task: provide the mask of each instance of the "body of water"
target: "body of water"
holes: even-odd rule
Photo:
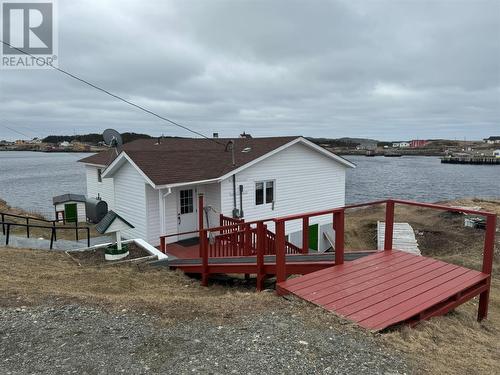
[[[76,161],[90,154],[86,153],[54,153],[11,151],[0,151],[0,197],[12,206],[23,208],[30,212],[37,212],[51,218],[55,215],[51,197],[61,194],[70,193],[86,194],[86,184],[85,167]]]
[[[408,199],[429,202],[467,197],[500,198],[500,166],[461,165],[441,164],[438,157],[406,157],[396,158],[353,156],[347,158],[358,166],[347,172],[347,203],[353,203],[390,198]],[[32,212],[38,212],[53,217],[52,196],[68,193],[86,194],[85,167],[76,161],[90,154],[22,152],[0,152],[0,198],[5,200],[12,206],[23,208]]]
[[[356,203],[389,198],[395,198],[431,202],[469,197],[494,198],[500,198],[500,166],[490,165],[463,165],[441,164],[439,157],[406,156],[402,157],[384,157],[348,156],[347,159],[356,164],[358,168],[349,170],[347,174],[346,199],[348,203]]]

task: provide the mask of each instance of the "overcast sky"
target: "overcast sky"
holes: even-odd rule
[[[222,136],[235,136],[244,130],[256,136],[298,135],[321,137],[366,137],[389,140],[420,138],[480,139],[492,135],[500,135],[500,1],[276,1],[201,1],[103,1],[59,0],[59,66],[126,98],[205,134],[217,132]],[[10,126],[29,136],[99,132],[109,127],[122,131],[184,136],[188,134],[52,70],[0,70],[0,139],[14,139],[22,137],[4,126]]]

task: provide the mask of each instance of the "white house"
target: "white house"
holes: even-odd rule
[[[356,167],[352,163],[301,137],[274,137],[270,138],[206,139],[189,139],[169,138],[138,140],[124,145],[119,154],[113,149],[79,160],[86,164],[88,197],[99,198],[107,201],[107,205],[135,227],[126,231],[124,236],[144,239],[157,247],[161,234],[174,234],[197,230],[197,194],[204,194],[206,212],[205,227],[219,226],[219,213],[232,217],[237,215],[249,221],[338,207],[345,205],[345,183],[346,169]],[[330,247],[322,232],[332,232],[332,215],[310,219],[310,248],[322,249]],[[302,241],[301,222],[288,222],[286,230],[290,242],[300,246]],[[191,236],[175,236],[167,238],[168,244]],[[271,224],[268,229],[274,230]]]
[[[497,150],[496,149],[493,153],[493,157],[494,155],[496,158],[500,158],[500,149]]]
[[[393,148],[406,148],[410,147],[410,143],[408,142],[394,142],[392,145]]]
[[[485,143],[490,144],[500,144],[500,136],[491,136],[488,138],[484,139]]]

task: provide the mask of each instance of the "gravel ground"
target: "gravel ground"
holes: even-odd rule
[[[125,373],[130,374],[157,373],[185,374],[189,373],[226,374],[402,374],[411,372],[409,365],[399,356],[385,351],[369,336],[346,331],[341,333],[330,327],[324,329],[312,328],[296,316],[275,312],[263,317],[253,317],[221,326],[199,320],[166,325],[157,317],[144,314],[136,314],[124,310],[118,313],[110,313],[97,308],[78,305],[48,306],[13,308],[0,308],[0,374],[60,374],[64,373],[95,374]]]

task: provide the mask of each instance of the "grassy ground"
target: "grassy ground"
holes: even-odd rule
[[[30,224],[41,226],[51,226],[53,223],[42,221],[46,218],[39,214],[33,213],[28,213],[22,209],[11,207],[4,201],[0,199],[0,212],[32,217],[34,219],[30,219]],[[47,228],[32,228],[30,230],[30,237],[35,238],[39,238],[50,239],[51,235],[51,229]],[[56,234],[58,239],[71,240],[76,240],[76,234],[74,229],[58,229]],[[11,226],[11,235],[26,236],[27,233],[26,227],[16,226]],[[79,227],[83,228],[90,227],[90,237],[97,237],[102,235],[96,231],[94,225],[86,223],[78,223]],[[26,224],[26,220],[22,218],[5,217],[5,221],[15,223]],[[69,223],[65,224],[61,223],[56,223],[57,228],[74,227],[74,223]],[[86,239],[86,230],[78,230],[79,239]],[[38,221],[37,218],[42,220]]]
[[[188,278],[180,273],[140,266],[130,266],[95,268],[79,267],[66,254],[41,251],[0,249],[0,306],[17,306],[74,302],[100,306],[112,310],[124,309],[158,315],[166,322],[199,320],[214,322],[222,325],[232,321],[240,321],[249,315],[266,315],[278,310],[294,316],[304,317],[312,327],[331,327],[335,330],[353,335],[371,335],[329,313],[301,301],[290,301],[277,297],[272,293],[254,293],[251,287],[227,287],[215,284],[208,288],[201,287],[197,281]],[[500,373],[500,289],[499,260],[497,252],[495,262],[491,294],[489,319],[481,324],[476,323],[477,301],[472,301],[459,307],[455,312],[418,325],[415,329],[399,328],[387,333],[373,335],[375,340],[391,350],[403,353],[414,364],[417,373],[454,374],[487,374]],[[463,227],[463,217],[422,209],[406,207],[397,209],[397,221],[408,221],[421,233],[417,238],[423,254],[479,270],[484,232]],[[349,248],[375,248],[376,219],[383,219],[383,208],[352,210],[346,216],[346,240]],[[500,201],[467,201],[455,203],[470,206],[480,206],[500,214]],[[497,241],[497,251],[500,247]]]

